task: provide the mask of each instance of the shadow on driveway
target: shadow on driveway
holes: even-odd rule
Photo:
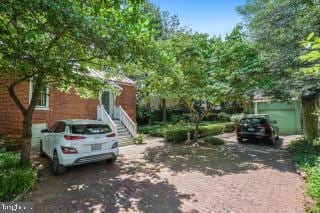
[[[233,141],[229,141],[224,145],[213,146],[209,145],[205,146],[193,146],[193,147],[176,144],[170,144],[162,146],[147,148],[144,157],[150,163],[167,167],[176,172],[183,172],[198,171],[208,175],[220,175],[241,173],[252,170],[269,167],[276,169],[282,172],[295,172],[293,164],[289,158],[289,153],[283,149],[281,149],[282,143],[282,139],[279,139],[276,144],[272,146],[267,142],[247,141],[241,144]]]
[[[127,161],[124,159],[120,160],[113,165],[108,165],[103,162],[100,162],[77,166],[68,169],[67,173],[61,176],[53,176],[48,165],[49,161],[46,159],[40,159],[46,166],[41,173],[40,184],[40,189],[28,194],[25,200],[30,202],[34,202],[36,212],[182,212],[179,208],[181,205],[181,199],[189,199],[192,195],[178,193],[175,187],[164,180],[162,180],[156,175],[157,167],[147,167],[144,163],[137,161]]]

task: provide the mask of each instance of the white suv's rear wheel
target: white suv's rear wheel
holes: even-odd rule
[[[107,159],[105,162],[108,164],[113,164],[116,160],[118,158],[114,157],[116,158]]]
[[[61,174],[65,173],[66,169],[64,166],[59,163],[59,161],[58,156],[56,151],[55,151],[53,156],[52,165],[52,170],[55,176],[56,175],[61,175]]]
[[[40,144],[40,148],[39,153],[40,157],[46,157],[46,156],[43,150],[43,143],[41,139]]]

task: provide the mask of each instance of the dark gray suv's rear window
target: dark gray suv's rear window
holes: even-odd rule
[[[84,134],[89,135],[100,134],[104,134],[108,133],[112,131],[108,125],[98,124],[89,124],[85,125],[73,125],[69,126],[70,128],[71,133],[76,134]]]
[[[243,118],[242,120],[241,118],[240,124],[247,124],[245,123],[250,124],[265,124],[267,123],[266,119],[262,118]]]

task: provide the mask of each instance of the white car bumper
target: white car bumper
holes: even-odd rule
[[[111,149],[87,153],[75,154],[63,154],[61,150],[60,149],[59,156],[59,162],[64,166],[69,166],[82,164],[99,161],[105,160],[117,157],[119,154],[119,147]]]

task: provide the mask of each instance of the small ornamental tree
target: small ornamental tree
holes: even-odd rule
[[[257,52],[255,45],[248,41],[242,30],[241,26],[237,26],[231,34],[226,37],[225,42],[220,38],[209,38],[207,34],[191,33],[179,33],[173,36],[168,40],[160,44],[165,51],[165,55],[169,60],[168,68],[163,70],[163,75],[158,75],[159,88],[163,91],[167,91],[166,95],[172,99],[178,100],[185,105],[189,112],[195,127],[193,137],[196,142],[198,135],[199,124],[212,108],[212,106],[217,105],[225,101],[242,101],[245,97],[245,93],[249,90],[253,90],[259,81],[259,77],[263,72],[263,62]]]
[[[114,0],[94,1],[72,0],[47,1],[39,0],[18,1],[10,0],[2,0],[0,4],[0,63],[1,77],[12,80],[11,84],[7,87],[8,93],[23,115],[23,128],[21,138],[21,162],[24,166],[30,163],[30,153],[32,117],[42,88],[48,85],[52,87],[66,89],[73,87],[82,92],[84,88],[95,91],[102,87],[102,82],[90,77],[90,68],[109,71],[113,69],[106,69],[121,63],[130,62],[134,57],[143,54],[143,46],[149,39],[148,20],[143,14],[138,0],[126,0],[120,1]],[[16,87],[20,84],[31,79],[34,86],[31,100],[28,105],[24,105],[15,92]]]

